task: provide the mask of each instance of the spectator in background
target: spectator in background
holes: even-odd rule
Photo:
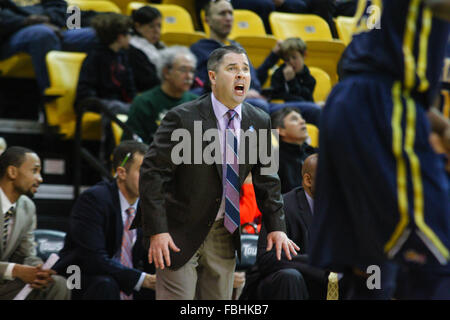
[[[300,178],[304,184],[283,195],[287,231],[288,237],[300,245],[300,254],[289,260],[283,255],[281,261],[276,260],[275,251],[266,251],[267,243],[265,235],[267,231],[264,225],[262,228],[258,243],[257,260],[256,264],[249,272],[246,287],[242,294],[244,299],[287,300],[325,299],[327,288],[327,272],[318,268],[311,267],[308,263],[309,230],[311,225],[314,202],[314,186],[318,155],[314,154],[307,157]]]
[[[150,144],[153,140],[153,136],[167,111],[176,106],[185,102],[193,100],[198,97],[188,91],[192,84],[195,72],[196,58],[187,47],[177,46],[172,46],[161,51],[160,60],[158,67],[158,75],[163,83],[150,90],[143,93],[135,98],[131,106],[128,116],[127,125],[146,143]],[[131,138],[125,132],[122,139],[127,139]]]
[[[30,198],[35,194],[42,180],[41,173],[41,162],[37,154],[31,150],[21,147],[9,147],[0,157],[0,222],[1,226],[0,231],[0,282],[0,300],[12,300],[23,288],[28,283],[33,290],[26,299],[70,300],[70,292],[66,285],[66,280],[60,276],[55,276],[56,272],[51,269],[46,270],[42,269],[43,262],[36,254],[36,245],[33,233],[36,227],[36,207]]]
[[[357,0],[231,0],[231,3],[235,9],[245,9],[253,11],[259,15],[263,21],[267,33],[271,33],[269,18],[270,13],[277,11],[290,13],[311,14],[315,14],[320,16],[327,21],[330,26],[333,36],[337,38],[337,32],[332,18],[340,15],[353,16],[356,10]],[[196,6],[198,13],[210,0],[196,0]]]
[[[92,25],[97,34],[100,44],[92,50],[82,64],[77,88],[76,105],[84,104],[86,99],[93,99],[99,101],[115,114],[120,113],[127,114],[132,100],[136,93],[132,72],[128,61],[128,57],[125,49],[129,48],[130,30],[132,26],[132,22],[129,17],[115,13],[109,13],[94,17],[92,21]]]
[[[281,12],[301,14],[314,14],[319,16],[327,22],[330,28],[331,33],[334,38],[338,38],[336,26],[333,20],[333,17],[341,16],[352,16],[356,13],[357,0],[272,0],[275,6],[275,10]]]
[[[230,2],[225,0],[220,0],[208,2],[205,7],[205,12],[206,22],[210,28],[210,38],[200,40],[191,46],[191,50],[197,57],[197,76],[205,83],[209,82],[206,63],[210,53],[214,50],[223,46],[230,44],[241,47],[239,43],[228,39],[233,23],[233,8]],[[262,90],[261,84],[267,77],[268,71],[279,59],[278,53],[279,45],[277,45],[272,51],[257,71],[252,65],[250,60],[250,70],[252,79],[250,89],[247,95],[246,102],[250,103],[268,112],[272,112],[273,110],[287,106],[286,104],[273,104],[267,101],[267,98],[261,94]],[[313,103],[301,102],[288,102],[290,106],[299,108],[304,115],[308,122],[313,123],[317,125],[321,111],[320,107]]]
[[[147,253],[142,244],[142,230],[129,230],[139,199],[139,172],[147,146],[135,141],[125,141],[115,148],[113,156],[113,164],[116,171],[116,179],[111,182],[101,182],[82,193],[74,205],[70,219],[70,227],[66,237],[64,247],[60,253],[60,259],[55,266],[55,270],[64,275],[69,265],[78,265],[81,270],[81,290],[74,289],[74,298],[86,300],[126,300],[142,298],[154,298],[154,287],[156,279],[153,268],[148,264]]]
[[[286,101],[313,101],[313,94],[316,82],[316,80],[311,75],[308,68],[304,63],[304,59],[307,47],[304,41],[299,38],[288,38],[281,43],[281,54],[285,63],[276,70],[272,76],[271,82],[273,90],[272,96],[278,99],[282,99]]]
[[[306,158],[317,151],[307,143],[308,135],[306,123],[298,109],[288,107],[279,110],[271,114],[272,126],[274,129],[278,129],[280,138],[279,143],[279,169],[278,173],[281,183],[281,192],[286,193],[293,189],[302,185],[302,166]]]
[[[233,45],[241,47],[237,42],[227,39],[230,33],[233,25],[233,7],[228,1],[222,0],[207,3],[205,7],[205,14],[206,22],[210,28],[210,39],[202,39],[192,45],[191,50],[197,57],[197,76],[204,84],[208,83],[207,61],[210,53],[216,49],[226,45]],[[268,103],[264,97],[260,93],[262,88],[256,70],[250,62],[250,70],[252,79],[250,89],[247,95],[246,101],[268,112],[270,108]],[[270,60],[269,63],[263,63],[263,67],[266,68],[266,75],[269,68],[273,66],[280,58],[273,51],[266,61]]]
[[[91,22],[100,43],[91,51],[83,62],[79,76],[75,105],[76,111],[92,111],[102,113],[102,134],[99,153],[99,157],[105,166],[110,168],[110,155],[115,145],[111,124],[111,118],[118,114],[127,114],[132,100],[136,94],[132,70],[129,64],[127,50],[129,46],[130,32],[132,25],[132,18],[116,13],[105,13],[94,17]]]
[[[160,12],[156,8],[149,6],[144,6],[132,12],[133,26],[133,33],[130,40],[129,59],[133,72],[136,88],[139,93],[150,89],[160,84],[160,80],[157,74],[157,66],[160,62],[160,50],[164,48],[164,44],[160,41],[161,31],[161,21],[162,17]]]
[[[46,88],[49,87],[49,78],[45,58],[47,53],[52,50],[77,51],[89,51],[94,45],[96,40],[94,30],[90,28],[85,28],[62,31],[66,24],[66,15],[67,5],[65,1],[61,0],[43,0],[33,5],[20,6],[11,0],[0,0],[0,61],[22,52],[30,54],[39,90],[43,93]]]

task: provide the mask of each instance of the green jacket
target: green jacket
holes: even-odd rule
[[[164,117],[167,111],[174,107],[197,98],[198,96],[186,91],[180,99],[173,98],[164,93],[161,89],[161,86],[157,86],[149,90],[144,92],[134,99],[129,112],[127,123],[135,133],[141,137],[144,143],[149,144],[152,142],[154,133],[155,133],[161,121]],[[121,141],[133,138],[124,132]]]

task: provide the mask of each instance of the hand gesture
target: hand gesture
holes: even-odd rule
[[[37,289],[44,289],[48,287],[48,285],[54,282],[54,280],[51,275],[56,275],[55,271],[51,269],[45,269],[47,270],[42,269],[42,265],[38,265],[37,268],[36,278],[30,285],[32,288]]]
[[[283,249],[288,259],[288,260],[292,260],[291,253],[294,255],[297,255],[297,253],[300,249],[293,241],[289,239],[285,233],[281,231],[273,231],[267,235],[267,251],[271,250],[274,244],[276,249],[276,256],[278,260],[281,260],[281,252]]]
[[[170,254],[169,248],[178,253],[180,250],[175,244],[172,238],[169,233],[161,233],[151,236],[150,241],[150,245],[148,257],[150,264],[154,262],[155,264],[155,268],[164,269],[166,264],[168,267],[171,265]]]
[[[52,275],[56,274],[55,271],[50,269],[46,270],[42,269],[42,265],[34,266],[36,267],[31,266],[16,264],[13,270],[13,277],[17,278],[28,284],[33,288],[38,289],[42,289],[48,286],[53,280]]]
[[[151,289],[155,290],[156,284],[156,275],[154,274],[146,274],[142,286],[145,288]]]
[[[283,74],[286,81],[289,81],[295,78],[295,72],[292,66],[287,64],[286,65],[283,69]]]
[[[276,44],[272,50],[273,53],[279,56],[280,55],[281,45],[284,42],[281,40],[277,40],[277,43]]]

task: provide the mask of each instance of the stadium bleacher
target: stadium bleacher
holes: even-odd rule
[[[282,19],[276,12],[272,20],[279,24],[273,26],[273,34],[266,34],[261,18],[252,11],[235,9],[233,30],[230,37],[242,44],[247,51],[252,63],[258,68],[275,45],[277,40],[292,36],[304,37],[308,43],[309,54],[306,61],[317,80],[317,86],[314,96],[317,101],[323,101],[337,80],[336,70],[338,58],[345,47],[344,42],[332,39],[328,25],[317,16],[308,15],[305,27],[306,33],[288,33],[280,31],[283,24],[290,30],[298,29]],[[55,141],[66,147],[60,149],[72,155],[76,124],[76,117],[73,106],[78,73],[85,54],[65,52],[50,52],[47,57],[47,61],[51,84],[45,93],[47,100],[43,109],[45,117],[41,117],[41,122],[28,122],[31,129],[34,125],[34,135],[45,141],[53,141],[49,144],[45,142],[39,152],[43,155],[54,152]],[[164,0],[157,3],[136,2],[125,0],[67,0],[69,6],[77,6],[82,10],[92,10],[100,12],[115,12],[130,15],[133,10],[145,5],[156,6],[163,15],[161,39],[168,45],[178,44],[188,46],[208,35],[208,27],[203,22],[204,32],[200,30],[200,22],[196,18],[194,1],[187,0],[181,1]],[[27,54],[19,54],[0,62],[0,79],[34,79],[34,74],[30,58]],[[82,138],[93,143],[91,148],[95,149],[98,142],[100,129],[99,124],[100,114],[86,113],[83,118]],[[13,121],[8,132],[0,131],[0,135],[7,136],[9,145],[21,143],[27,146],[26,140],[14,138],[24,133],[18,131],[14,134],[14,123],[20,123],[19,119],[12,118],[1,121]],[[67,187],[72,186],[72,178],[66,171],[61,187],[65,198],[71,199]],[[73,156],[62,155],[60,159],[66,168],[72,162],[67,160]],[[115,125],[116,141],[120,140],[121,128]],[[94,171],[83,163],[83,172]],[[83,176],[83,184],[90,183]],[[99,177],[97,173],[89,176]],[[311,136],[316,132],[312,128]],[[316,38],[319,31],[320,39]],[[314,58],[317,52],[319,58]],[[40,110],[41,106],[34,106]],[[321,26],[316,25],[318,20]],[[45,182],[42,189],[46,188]]]

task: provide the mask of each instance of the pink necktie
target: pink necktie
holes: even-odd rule
[[[229,118],[226,130],[225,156],[226,166],[226,173],[224,177],[225,199],[225,207],[224,224],[227,230],[232,233],[237,229],[240,224],[240,208],[239,173],[238,150],[238,143],[233,122],[233,118],[237,115],[237,112],[233,110],[229,110],[227,114]]]
[[[133,207],[129,207],[126,211],[127,214],[127,218],[125,222],[122,240],[121,251],[120,261],[122,265],[127,266],[125,267],[133,268],[132,255],[132,247],[133,231],[129,229],[134,218],[135,214],[135,210]],[[133,300],[133,294],[127,295],[124,292],[120,292],[121,300]]]

